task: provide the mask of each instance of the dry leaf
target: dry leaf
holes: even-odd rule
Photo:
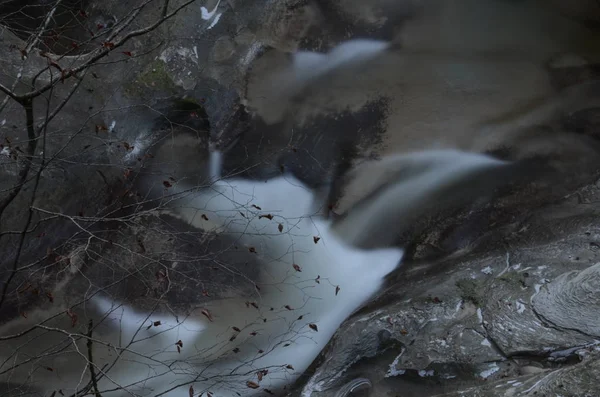
[[[229,341],[231,342],[235,340],[236,339],[236,335],[234,335],[230,337]]]
[[[259,219],[266,218],[270,220],[274,219],[273,218],[273,215],[269,214],[265,214],[267,215],[259,215]]]
[[[189,397],[193,397],[194,396],[194,392],[193,385],[190,385],[189,390]]]
[[[405,329],[401,329],[400,333],[403,335],[407,335],[408,333],[409,332]]]
[[[285,305],[285,308],[288,310],[293,310],[293,308],[289,305]]]
[[[163,185],[167,188],[173,187],[172,186],[172,185],[169,181],[165,180],[164,182],[163,180]]]
[[[232,329],[237,332],[241,332],[241,330],[237,327],[233,326]]]
[[[259,354],[261,354],[265,352],[261,349],[259,350],[258,351]]]
[[[318,332],[318,328],[316,324],[312,323],[311,324],[310,322],[309,327],[312,329],[317,332]]]
[[[178,353],[181,353],[181,349],[180,346],[177,346],[177,349]]]
[[[256,253],[256,249],[253,247],[249,247],[248,249],[250,253]]]
[[[263,377],[267,375],[268,374],[268,370],[266,369],[264,369],[257,372],[257,375],[259,382],[262,381]]]
[[[71,319],[71,324],[73,328],[77,323],[78,319],[78,316],[69,309],[66,313]]]
[[[176,345],[177,345],[182,348],[183,346],[183,342],[180,340],[179,339],[176,343]]]
[[[260,387],[257,383],[251,381],[247,381],[247,384],[246,382],[247,387],[254,389],[256,389]]]
[[[280,233],[283,231],[283,225],[281,223],[278,225],[278,229]]]
[[[236,348],[233,349],[233,352],[237,354],[238,353],[240,352],[240,349],[236,347]]]
[[[319,274],[315,280],[316,283],[320,284],[320,276]]]
[[[265,392],[271,395],[274,395],[274,392],[270,391],[272,390],[267,389],[263,389]]]
[[[336,285],[335,294],[337,296],[340,290],[339,284],[337,287]]]
[[[212,322],[213,320],[213,318],[211,314],[207,309],[204,309],[200,312],[204,315]]]
[[[262,208],[258,206],[253,204],[252,207],[253,207],[258,210],[262,210]]]
[[[300,315],[297,320],[298,320],[298,321],[303,319],[303,315]]]
[[[299,265],[295,264],[293,264],[293,268],[298,272],[302,272],[302,271]]]
[[[152,324],[156,327],[161,325],[161,321],[156,321]]]
[[[320,237],[314,236],[313,235],[313,240],[316,245],[320,239]]]
[[[293,366],[288,364],[286,367],[287,369],[294,370],[294,367]]]
[[[254,331],[249,334],[252,336],[256,336],[257,334],[258,333]]]
[[[206,214],[202,214],[201,217],[203,220],[208,221],[209,219]]]

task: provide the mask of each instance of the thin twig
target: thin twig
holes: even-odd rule
[[[88,357],[91,379],[92,384],[94,391],[95,397],[102,397],[100,392],[98,388],[97,378],[94,365],[92,348],[93,344],[92,339],[93,325],[93,321],[91,318],[89,321],[88,328],[87,337],[88,335],[87,343]]]

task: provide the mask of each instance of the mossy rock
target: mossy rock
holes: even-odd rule
[[[485,287],[482,283],[472,279],[461,279],[456,282],[456,286],[460,292],[460,297],[465,301],[471,302],[479,307],[483,306],[485,300],[483,292],[484,287]]]
[[[137,76],[137,78],[130,83],[126,84],[124,88],[126,94],[130,96],[141,97],[147,96],[148,94],[171,95],[178,93],[181,89],[176,86],[167,70],[166,65],[163,61],[157,59],[146,66]]]

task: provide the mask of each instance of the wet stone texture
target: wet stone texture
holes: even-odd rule
[[[224,172],[261,180],[289,170],[314,188],[330,180],[340,157],[349,165],[378,156],[435,146],[487,151],[512,160],[537,158],[545,171],[501,190],[494,198],[420,220],[413,233],[398,239],[408,247],[405,264],[388,278],[384,292],[345,322],[290,394],[334,397],[353,378],[369,379],[372,395],[409,396],[597,396],[600,367],[600,225],[598,98],[589,93],[561,108],[550,100],[573,84],[598,79],[597,23],[600,13],[594,1],[511,2],[472,0],[456,1],[452,10],[442,1],[279,0],[275,1],[209,0],[195,3],[152,33],[132,40],[127,50],[143,54],[121,62],[108,62],[94,68],[94,75],[86,77],[75,97],[51,123],[45,146],[36,148],[34,164],[56,155],[58,166],[46,168],[32,202],[33,183],[29,181],[1,217],[1,231],[20,231],[32,204],[37,229],[26,236],[19,262],[27,267],[16,275],[0,310],[0,325],[29,313],[60,311],[103,288],[141,308],[155,307],[158,296],[169,303],[158,309],[184,311],[213,298],[255,294],[256,265],[227,237],[201,234],[159,209],[172,184],[181,179],[207,184],[209,144],[224,149]],[[356,75],[343,73],[301,94],[274,124],[264,85],[273,71],[290,65],[289,53],[298,50],[328,51],[341,40],[360,37],[397,40],[397,51],[377,60]],[[34,52],[25,61],[11,47],[23,45],[23,37],[11,27],[0,29],[0,82],[10,86],[15,76],[30,78],[47,63]],[[0,116],[0,140],[11,150],[27,146],[23,109],[10,101]],[[528,18],[538,21],[537,9],[552,29],[541,26],[531,38],[500,34],[492,39],[468,33],[484,21],[504,32],[515,11],[520,16],[512,33]],[[107,25],[129,12],[124,1],[89,1],[85,3],[93,23]],[[0,235],[0,277],[5,280],[18,252],[19,232]],[[1,151],[0,158],[0,200],[15,183],[22,161]],[[483,2],[495,10],[472,20],[470,10]],[[158,11],[150,8],[139,15],[140,26],[150,22]],[[68,43],[47,43],[45,50],[63,54]],[[67,84],[57,86],[56,97],[66,96]],[[46,104],[39,100],[35,110],[43,115]],[[69,34],[75,38],[88,33],[76,29]],[[548,31],[566,33],[553,41]],[[11,13],[10,6],[0,6],[0,15]],[[349,207],[353,199],[338,191]],[[202,19],[208,9],[216,12],[211,18]],[[27,23],[40,24],[37,13]],[[76,50],[85,57],[86,45]],[[556,53],[567,55],[551,62]]]

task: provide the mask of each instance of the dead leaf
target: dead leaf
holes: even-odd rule
[[[154,323],[153,321],[153,326],[154,326],[156,327],[161,325],[161,321],[155,321]]]
[[[316,283],[319,284],[320,284],[320,275],[318,275],[315,280]]]
[[[235,335],[234,335],[230,337],[229,341],[231,342],[235,340],[237,336]]]
[[[303,319],[303,315],[300,315],[297,320],[298,320],[298,321]]]
[[[295,264],[293,264],[293,268],[298,272],[302,272],[301,267],[299,265]]]
[[[249,247],[248,249],[250,253],[256,253],[256,249],[253,247]]]
[[[254,331],[249,334],[252,336],[256,336],[257,334],[258,333]]]
[[[253,203],[252,207],[258,210],[262,210],[262,208],[254,204]]]
[[[246,382],[247,387],[254,389],[256,389],[260,387],[257,383],[251,381],[247,381],[247,384]]]
[[[401,329],[400,332],[402,335],[407,335],[408,333],[409,332],[405,329]]]
[[[320,239],[320,237],[314,236],[313,235],[313,240],[316,245]]]
[[[236,348],[233,349],[233,352],[237,354],[238,353],[240,352],[240,349],[236,347]]]
[[[258,351],[259,354],[261,354],[265,352],[261,349],[259,350]]]
[[[201,216],[203,220],[208,221],[209,219],[206,214],[202,214]]]
[[[265,214],[267,215],[259,215],[259,219],[266,218],[270,220],[274,219],[273,218],[273,215],[269,214]]]
[[[283,225],[281,223],[278,225],[278,229],[280,233],[283,231]]]
[[[264,369],[257,372],[257,375],[259,382],[262,381],[263,377],[267,375],[268,373],[268,369]]]
[[[312,329],[317,332],[318,332],[318,328],[316,324],[312,323],[311,324],[310,322],[309,327]]]
[[[233,326],[232,329],[237,332],[241,332],[241,330],[237,327]]]
[[[194,392],[193,385],[190,385],[189,390],[189,397],[193,397],[194,396]]]
[[[28,317],[26,313],[27,312],[22,311],[21,314],[21,316],[25,318],[26,320]]]
[[[164,182],[163,180],[163,185],[167,188],[173,187],[172,186],[172,185],[169,181],[165,180]]]
[[[336,285],[335,294],[337,296],[340,290],[339,284],[337,287]]]
[[[71,326],[73,327],[77,324],[78,318],[78,316],[69,309],[68,309],[66,313],[70,318],[71,320]]]
[[[50,367],[46,367],[46,371],[47,369],[48,371],[53,372],[54,370],[54,369]]]
[[[255,308],[257,309],[259,308],[256,302],[251,302],[250,304]]]
[[[182,348],[183,346],[183,342],[180,340],[179,339],[176,343],[176,345]]]
[[[274,392],[270,391],[272,390],[267,389],[263,389],[265,392],[271,395],[274,395]]]
[[[286,368],[291,370],[295,370],[293,366],[288,364],[286,367]]]
[[[285,307],[286,309],[291,311],[292,310],[294,309],[289,305],[285,305]]]
[[[212,322],[213,320],[213,318],[211,314],[207,309],[204,309],[200,312],[204,315]]]
[[[122,52],[125,56],[126,55],[130,57],[132,56],[132,52],[130,51],[124,51]]]
[[[181,349],[180,346],[177,346],[177,349],[178,353],[181,353]]]

